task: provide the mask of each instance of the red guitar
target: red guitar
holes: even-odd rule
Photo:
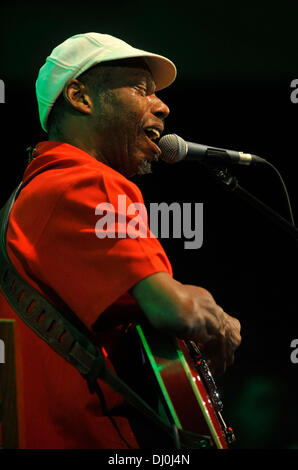
[[[178,340],[172,337],[167,337],[148,325],[136,324],[128,328],[131,343],[131,338],[137,339],[137,343],[140,347],[139,372],[130,372],[136,375],[140,381],[145,380],[141,378],[142,371],[151,376],[144,388],[147,388],[147,398],[154,394],[158,396],[155,407],[159,414],[170,424],[174,424],[180,429],[207,436],[211,446],[220,449],[227,449],[235,439],[232,429],[226,426],[221,414],[223,405],[208,365],[196,344],[192,341]],[[134,362],[138,362],[136,353],[134,353]]]

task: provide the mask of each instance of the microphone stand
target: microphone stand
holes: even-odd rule
[[[239,185],[237,178],[229,173],[227,168],[223,169],[217,169],[211,168],[206,165],[206,166],[211,172],[215,177],[217,181],[223,189],[236,194],[241,198],[254,207],[261,213],[278,225],[280,227],[298,243],[298,229],[275,211],[253,195]]]

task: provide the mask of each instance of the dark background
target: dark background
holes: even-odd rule
[[[168,1],[150,3],[133,1],[107,4],[86,2],[21,3],[11,2],[1,6],[1,60],[0,77],[5,83],[5,104],[0,104],[1,140],[1,204],[20,180],[26,166],[26,147],[46,138],[39,125],[33,85],[39,69],[54,47],[73,34],[91,31],[112,34],[140,48],[165,55],[174,61],[178,69],[178,78],[171,87],[158,93],[171,108],[165,132],[174,132],[189,140],[220,147],[246,151],[266,158],[278,168],[284,178],[292,204],[294,217],[298,217],[298,200],[296,188],[297,130],[298,105],[291,102],[291,81],[298,77],[297,44],[297,8],[290,2],[246,2],[181,2],[179,7]],[[204,202],[204,241],[201,249],[185,251],[182,240],[161,240],[173,265],[175,277],[182,282],[200,285],[210,290],[219,304],[229,313],[238,317],[242,324],[243,342],[237,353],[235,363],[218,382],[225,404],[224,417],[233,427],[237,436],[236,448],[298,448],[296,384],[298,375],[298,366],[290,362],[290,342],[298,336],[296,296],[297,244],[277,226],[235,195],[225,192],[215,184],[208,171],[199,165],[185,162],[178,165],[156,164],[153,175],[134,179],[142,190],[146,202]],[[238,168],[231,171],[241,185],[286,217],[285,197],[278,179],[270,168]]]

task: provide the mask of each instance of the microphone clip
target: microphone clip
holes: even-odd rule
[[[238,182],[237,178],[230,173],[227,168],[210,168],[210,166],[206,165],[206,166],[211,172],[211,173],[215,178],[217,183],[218,183],[223,187],[230,192],[232,192],[236,190],[238,186]]]

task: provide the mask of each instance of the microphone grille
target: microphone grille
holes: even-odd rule
[[[182,138],[175,134],[169,134],[162,137],[159,142],[159,146],[162,152],[161,156],[160,158],[164,161],[168,163],[175,163],[180,161],[185,158],[188,150],[187,143]]]

